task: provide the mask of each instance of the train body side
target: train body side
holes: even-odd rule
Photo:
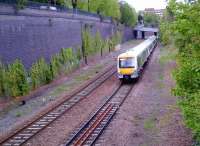
[[[123,53],[118,56],[117,63],[118,78],[121,79],[134,79],[139,77],[145,63],[148,59],[150,55],[155,47],[157,43],[156,37],[154,36],[151,37],[143,42],[137,46],[135,47],[130,49],[124,53]]]

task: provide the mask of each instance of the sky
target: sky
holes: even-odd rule
[[[123,0],[125,1],[130,4],[130,5],[136,9],[136,11],[143,10],[146,8],[149,8],[162,9],[166,7],[166,0]]]

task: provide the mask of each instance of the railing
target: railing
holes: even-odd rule
[[[14,4],[18,3],[17,2],[17,0],[0,0],[0,4],[1,3]]]
[[[46,6],[48,8],[50,6],[54,7],[57,9],[54,11],[61,12],[65,12],[75,14],[88,16],[93,17],[99,18],[100,16],[98,14],[85,11],[84,10],[76,9],[67,8],[63,6],[57,5],[52,5],[45,3],[41,3],[29,1],[28,0],[27,7],[34,9],[41,9],[42,6]],[[110,22],[112,18],[110,17],[103,17],[103,19],[108,20],[110,20]]]
[[[100,18],[100,15],[99,15],[95,13],[88,12],[83,10],[77,9],[66,8],[66,7],[58,5],[51,5],[47,3],[42,3],[30,1],[29,1],[26,3],[26,7],[33,9],[37,9],[39,10],[43,9],[50,10],[50,6],[51,7],[57,8],[53,11],[60,12],[64,12],[68,13],[81,15],[93,17]],[[17,0],[0,0],[0,3],[14,4],[13,5],[17,4]],[[110,17],[104,17],[102,16],[103,19],[106,20],[112,21],[112,18]]]

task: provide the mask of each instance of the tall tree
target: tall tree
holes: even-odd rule
[[[97,12],[103,15],[104,16],[110,16],[116,19],[120,19],[120,8],[119,4],[117,0],[88,0],[90,1],[86,0],[81,0],[83,1],[78,1],[78,8],[84,10],[88,11],[88,7],[89,5],[90,12],[97,13]]]
[[[154,26],[152,27],[158,26],[159,22],[159,16],[157,14],[153,13],[144,13],[144,17],[143,15],[144,21],[144,25],[149,25]]]
[[[123,5],[122,3],[120,8],[121,14],[121,20],[120,20],[122,24],[124,24],[128,26],[134,26],[136,24],[137,16],[135,9],[131,7],[128,3],[124,3]]]

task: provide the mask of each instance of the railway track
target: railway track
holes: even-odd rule
[[[94,145],[96,141],[102,133],[105,128],[107,127],[110,122],[112,118],[115,114],[126,98],[129,94],[133,87],[133,85],[124,85],[120,84],[120,86],[114,91],[110,97],[108,97],[104,104],[100,106],[100,108],[96,111],[94,113],[89,119],[90,120],[85,121],[83,125],[69,137],[67,141],[64,145],[69,146],[77,146],[88,145],[86,146]]]
[[[45,128],[50,124],[61,116],[68,110],[77,103],[83,99],[91,93],[102,84],[109,78],[116,73],[116,69],[115,66],[111,66],[102,73],[95,78],[89,81],[86,85],[82,87],[74,93],[68,98],[57,105],[51,109],[50,109],[45,113],[34,120],[30,122],[24,126],[13,133],[7,136],[5,139],[1,140],[0,141],[0,145],[5,146],[17,145],[21,145],[27,142],[27,141],[38,133]]]

